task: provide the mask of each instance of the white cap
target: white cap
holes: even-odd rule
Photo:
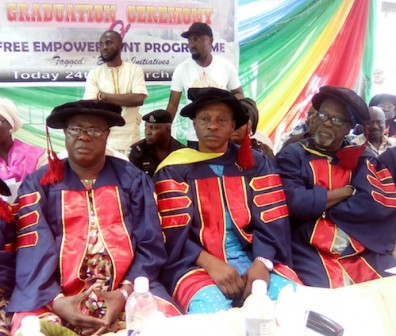
[[[149,282],[148,278],[141,276],[134,279],[134,291],[140,293],[144,293],[148,291],[149,289]]]
[[[5,119],[6,119],[11,126],[14,131],[16,131],[21,127],[23,123],[21,119],[18,116],[17,108],[14,103],[10,100],[6,98],[1,98],[0,96],[0,115]]]
[[[268,145],[272,150],[274,146],[274,145],[271,139],[264,133],[260,131],[256,131],[256,133],[250,137],[253,138],[263,143],[264,144]]]
[[[264,280],[258,279],[256,280],[254,280],[252,284],[252,294],[255,295],[266,295],[267,293],[267,284]]]
[[[22,319],[21,324],[22,331],[29,331],[29,333],[33,333],[32,334],[40,332],[40,324],[39,317],[34,315],[29,315],[27,316],[26,316]]]

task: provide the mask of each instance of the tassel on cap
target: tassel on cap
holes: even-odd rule
[[[42,177],[39,183],[43,186],[48,184],[53,185],[59,182],[63,179],[63,174],[64,162],[58,158],[56,154],[53,150],[52,144],[47,125],[46,128],[47,150],[48,165],[48,169]]]
[[[249,123],[248,123],[245,134],[238,152],[237,163],[243,170],[249,169],[254,167],[254,158],[252,153],[250,135],[250,127]]]

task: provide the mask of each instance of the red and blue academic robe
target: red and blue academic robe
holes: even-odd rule
[[[205,270],[197,266],[195,262],[201,251],[205,250],[223,261],[227,261],[225,247],[226,230],[225,203],[228,207],[233,225],[233,230],[240,242],[243,249],[252,260],[259,255],[275,262],[275,271],[292,278],[296,276],[291,270],[290,235],[286,202],[280,179],[269,160],[257,152],[253,151],[255,164],[253,168],[244,170],[236,164],[238,149],[234,144],[230,144],[227,152],[223,154],[201,153],[192,149],[182,149],[172,153],[163,161],[154,177],[158,206],[160,211],[168,256],[168,260],[162,272],[163,282],[179,304],[186,310],[192,297],[202,288],[214,282]],[[215,174],[209,165],[224,165],[223,175],[221,178]]]
[[[14,287],[15,283],[15,255],[13,243],[15,233],[14,222],[8,223],[2,218],[0,218],[0,290],[8,297],[11,293]]]
[[[381,162],[390,172],[395,182],[396,180],[396,147],[392,147],[390,148],[389,148],[378,157],[378,158]]]
[[[0,335],[8,335],[10,327],[12,314],[6,314],[6,310],[10,296],[15,285],[15,254],[14,250],[15,232],[14,218],[12,208],[8,203],[0,199]]]
[[[23,312],[36,310],[48,304],[60,293],[66,295],[74,295],[83,291],[85,283],[79,276],[88,243],[89,221],[89,202],[88,193],[78,177],[65,160],[63,181],[51,186],[40,186],[40,179],[48,168],[44,167],[26,178],[19,188],[18,200],[19,204],[16,245],[16,287],[12,295],[8,310],[12,312]],[[124,280],[132,282],[139,276],[145,276],[149,278],[152,292],[167,301],[172,300],[158,280],[160,270],[167,258],[151,178],[127,161],[107,156],[105,165],[92,187],[92,201],[98,220],[99,231],[113,263],[114,272],[110,290],[117,289]]]
[[[332,288],[343,286],[345,276],[354,284],[383,277],[389,275],[385,270],[396,265],[391,253],[395,245],[396,233],[396,188],[388,170],[379,168],[377,160],[366,151],[360,156],[356,170],[345,169],[339,163],[333,152],[322,152],[315,148],[311,139],[305,144],[297,143],[288,145],[277,155],[276,160],[285,190],[290,214],[290,221],[292,229],[292,244],[293,268],[305,285]],[[327,191],[351,184],[356,190],[355,194],[326,210]],[[340,253],[334,251],[338,228],[348,235],[347,247]]]

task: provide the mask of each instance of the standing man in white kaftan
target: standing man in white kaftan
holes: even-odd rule
[[[141,116],[139,112],[139,106],[143,105],[144,101],[148,95],[145,83],[143,69],[139,66],[129,62],[122,61],[121,56],[121,52],[124,45],[120,34],[115,31],[105,31],[100,38],[100,54],[104,63],[98,67],[91,70],[88,75],[83,99],[98,99],[106,101],[122,106],[122,115],[126,122],[125,126],[112,128],[108,141],[108,146],[113,149],[127,155],[130,145],[140,140],[140,131],[139,126],[141,122]]]

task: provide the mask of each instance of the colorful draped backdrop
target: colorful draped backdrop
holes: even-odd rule
[[[281,133],[291,128],[297,119],[304,118],[310,103],[311,96],[323,85],[337,85],[356,89],[366,100],[370,99],[371,77],[373,65],[373,36],[375,27],[376,7],[376,0],[287,0],[274,2],[276,6],[260,10],[259,4],[264,1],[239,0],[239,13],[247,12],[251,14],[239,19],[240,62],[239,73],[245,95],[256,100],[260,111],[259,129],[274,139]],[[23,140],[45,147],[44,119],[54,106],[82,98],[83,87],[57,87],[18,87],[0,88],[0,95],[13,99],[20,108],[29,107],[29,118],[22,129],[16,135]],[[149,96],[142,109],[143,113],[159,108],[166,107],[169,94],[169,86],[156,86],[148,86]],[[51,133],[54,147],[57,151],[63,149],[63,138],[61,133]]]

